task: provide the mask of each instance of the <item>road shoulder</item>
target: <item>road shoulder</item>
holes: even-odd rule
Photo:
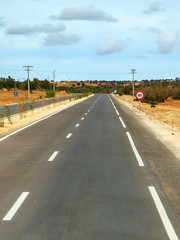
[[[140,149],[141,153],[146,160],[148,164],[151,168],[159,183],[163,189],[166,195],[178,216],[180,216],[180,177],[180,150],[178,144],[180,141],[180,135],[179,130],[150,117],[134,108],[129,104],[112,95],[111,95],[114,102],[119,107],[121,116],[127,125],[134,138],[138,148]]]

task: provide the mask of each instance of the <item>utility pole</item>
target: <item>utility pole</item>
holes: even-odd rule
[[[134,74],[136,71],[136,69],[131,69],[133,76],[133,101],[134,99]]]
[[[53,72],[53,90],[55,93],[55,69]]]
[[[24,70],[28,72],[28,99],[30,99],[30,85],[29,76],[29,71],[32,71],[29,69],[34,67],[32,66],[22,66],[27,69],[26,70]]]

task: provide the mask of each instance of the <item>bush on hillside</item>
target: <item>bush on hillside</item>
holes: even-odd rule
[[[170,89],[169,93],[172,98],[178,100],[180,100],[180,88],[173,88],[175,89]]]
[[[46,93],[46,98],[50,98],[55,97],[55,92],[52,90],[47,90]]]
[[[144,89],[143,89],[145,97],[144,97],[143,101],[151,104],[151,106],[153,106],[159,102],[164,102],[169,96],[169,92],[168,88],[163,87],[151,88],[153,87],[148,87]]]

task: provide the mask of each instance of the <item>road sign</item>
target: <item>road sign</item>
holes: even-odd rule
[[[18,92],[15,91],[13,94],[16,98],[18,96]]]
[[[137,91],[135,95],[136,99],[138,100],[142,100],[144,97],[144,92],[142,91]]]

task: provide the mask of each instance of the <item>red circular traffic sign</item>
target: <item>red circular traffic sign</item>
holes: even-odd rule
[[[144,92],[142,91],[137,91],[135,94],[136,99],[138,100],[142,100],[144,97]]]

